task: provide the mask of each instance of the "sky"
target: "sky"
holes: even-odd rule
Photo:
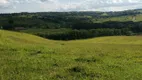
[[[131,9],[141,9],[142,7],[142,0],[0,0],[0,13],[5,13],[22,12],[39,12],[56,11],[60,12],[69,11],[121,11]]]

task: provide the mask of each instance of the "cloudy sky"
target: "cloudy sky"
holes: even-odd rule
[[[142,0],[0,0],[0,13],[15,12],[38,12],[43,11],[41,12],[46,11],[120,11],[130,9],[138,9],[142,8]]]

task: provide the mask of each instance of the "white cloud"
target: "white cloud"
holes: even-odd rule
[[[0,4],[6,4],[7,2],[7,0],[0,0]]]
[[[14,12],[29,11],[33,12],[34,11],[88,11],[86,10],[90,11],[92,10],[94,11],[98,10],[105,11],[103,10],[108,11],[108,10],[111,11],[119,11],[129,9],[142,8],[142,0],[0,0],[0,11],[7,12],[12,12],[10,11]]]
[[[142,8],[140,5],[142,4],[142,0],[134,0],[136,1],[132,0],[87,0],[81,1],[82,0],[78,0],[75,2],[76,1],[72,1],[69,3],[63,4],[59,2],[60,3],[56,4],[58,7],[57,11],[58,10],[68,11],[85,10],[87,11],[88,9],[89,11],[94,10],[104,10],[102,11],[106,10],[107,12],[107,10],[111,11],[116,10],[114,11],[118,10],[117,11],[129,9],[134,9],[134,7],[137,8]],[[80,2],[77,3],[77,1],[80,1]],[[44,7],[46,7],[45,5]]]

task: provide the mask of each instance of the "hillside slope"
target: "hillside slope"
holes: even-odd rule
[[[106,37],[101,37],[90,39],[84,40],[86,39],[82,40],[77,40],[72,42],[79,42],[77,43],[81,42],[92,43],[97,43],[110,44],[133,44],[142,45],[142,36],[110,36]]]
[[[85,40],[67,41],[68,42],[62,41],[54,41],[45,39],[35,36],[23,33],[22,33],[0,30],[0,80],[96,80],[131,80],[138,80],[142,79],[142,45],[142,36],[121,36],[107,37],[103,37]]]
[[[0,38],[1,38],[0,42],[1,40],[0,44],[1,44],[5,43],[3,44],[8,43],[15,43],[13,44],[18,43],[26,44],[39,43],[45,43],[43,42],[48,41],[44,39],[39,37],[27,34],[23,33],[14,32],[10,31],[0,30]]]
[[[92,21],[95,23],[100,23],[110,21],[116,21],[121,22],[125,22],[129,21],[138,22],[142,21],[142,14],[138,14],[134,16],[131,15],[121,16],[112,17],[104,18],[93,19]]]

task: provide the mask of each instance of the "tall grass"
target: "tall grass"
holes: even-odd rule
[[[67,41],[68,42],[62,41],[57,41],[47,40],[42,38],[27,34],[0,30],[0,80],[141,80],[142,78],[142,37],[140,36],[131,36],[103,37],[85,40]]]

